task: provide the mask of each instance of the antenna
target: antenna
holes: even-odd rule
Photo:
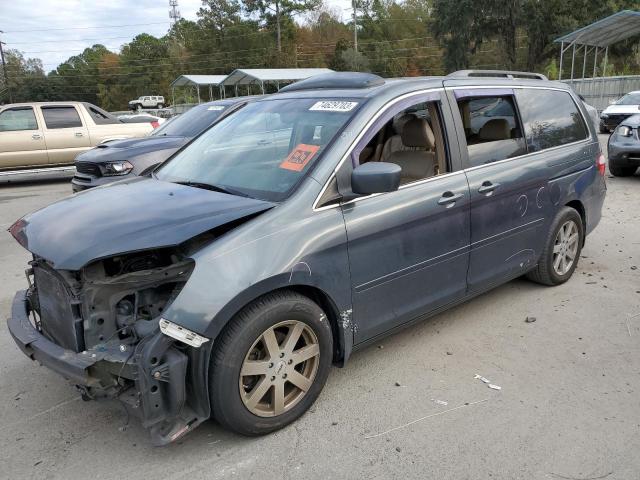
[[[180,12],[177,7],[178,7],[178,0],[169,0],[169,5],[171,8],[169,11],[169,16],[171,20],[171,25],[174,26],[181,18]]]

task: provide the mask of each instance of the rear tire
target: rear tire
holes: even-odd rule
[[[530,280],[538,283],[551,286],[562,284],[571,277],[577,266],[584,240],[584,226],[580,215],[575,209],[568,207],[563,207],[558,213],[552,224],[548,234],[544,248],[536,268],[526,274]]]
[[[156,106],[157,109],[159,109],[163,108],[163,104],[162,103],[158,103]]]
[[[616,164],[609,163],[609,170],[612,175],[619,177],[625,177],[630,176],[634,174],[637,168],[633,166],[630,167],[626,166],[625,167],[619,166],[614,165]]]
[[[250,304],[234,317],[218,338],[212,354],[209,385],[213,416],[223,427],[248,436],[263,435],[282,428],[302,416],[318,397],[326,381],[332,361],[333,341],[331,329],[326,316],[320,307],[306,297],[294,292],[285,291],[268,294]]]

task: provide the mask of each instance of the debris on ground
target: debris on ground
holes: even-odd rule
[[[395,383],[395,386],[400,387],[403,385],[399,382],[397,380]]]
[[[501,390],[501,387],[497,385],[493,384],[488,384],[488,387],[495,390]]]
[[[480,379],[483,383],[487,384],[488,387],[495,390],[501,390],[501,387],[497,385],[491,383],[490,380],[478,374],[477,374],[473,377],[476,379]]]
[[[487,384],[490,383],[490,380],[478,374],[477,374],[473,377],[476,379],[480,379],[483,383]]]
[[[527,316],[525,319],[525,322],[528,323],[532,323],[536,321],[537,320],[536,317]]]
[[[448,352],[447,350],[446,355],[453,355],[453,352],[449,351]]]
[[[448,402],[446,401],[435,399],[431,399],[433,402],[439,405],[447,406],[448,404]]]

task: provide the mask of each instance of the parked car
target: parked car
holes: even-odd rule
[[[159,109],[164,107],[165,101],[163,96],[142,96],[135,100],[129,101],[129,108],[134,111],[145,108],[152,108]]]
[[[145,136],[154,129],[150,124],[126,125],[110,114],[96,106],[85,102],[45,102],[41,103],[25,103],[0,106],[0,177],[4,172],[35,167],[53,167],[63,165],[72,165],[76,155],[93,147],[115,139],[125,139]]]
[[[640,113],[640,91],[632,91],[622,97],[618,100],[611,103],[600,115],[600,133],[608,133],[614,129],[625,119],[630,116]]]
[[[166,122],[147,137],[143,138],[110,142],[79,155],[76,159],[76,172],[72,180],[72,187],[74,192],[143,174],[166,159],[217,120],[229,114],[249,101],[254,97],[235,97],[233,98],[205,103],[192,108],[182,115]]]
[[[627,118],[620,123],[609,138],[608,145],[608,158],[609,170],[612,175],[621,177],[633,175],[640,166],[640,113]]]
[[[84,391],[84,398],[118,397],[143,419],[157,445],[174,441],[212,416],[225,427],[245,435],[260,435],[277,430],[299,418],[319,396],[332,364],[343,366],[354,350],[522,275],[549,286],[568,282],[576,268],[586,237],[598,225],[605,195],[604,162],[596,132],[581,101],[563,83],[535,79],[538,75],[497,72],[495,76],[474,77],[473,71],[442,77],[385,80],[372,74],[336,73],[311,77],[251,103],[216,123],[147,177],[138,177],[67,198],[17,220],[9,232],[34,255],[28,270],[29,288],[16,294],[8,326],[17,344],[27,355],[70,379]],[[470,128],[476,98],[503,100],[510,106],[475,133]],[[403,121],[391,126],[398,115],[409,116]]]
[[[142,114],[121,115],[117,117],[121,122],[126,123],[150,123],[154,129],[157,128],[164,123],[166,119],[162,117],[156,116],[146,113],[140,113]]]

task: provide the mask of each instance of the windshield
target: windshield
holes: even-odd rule
[[[614,102],[618,105],[640,105],[640,93],[630,93],[625,95],[616,102]]]
[[[157,179],[169,181],[214,186],[218,188],[270,201],[280,201],[287,197],[293,188],[319,158],[326,147],[353,115],[360,101],[344,100],[295,99],[270,99],[252,103],[222,120],[204,133],[154,173]]]
[[[232,106],[214,105],[199,105],[194,107],[157,129],[151,134],[154,136],[175,136],[194,137],[209,126],[222,115],[220,114]]]

